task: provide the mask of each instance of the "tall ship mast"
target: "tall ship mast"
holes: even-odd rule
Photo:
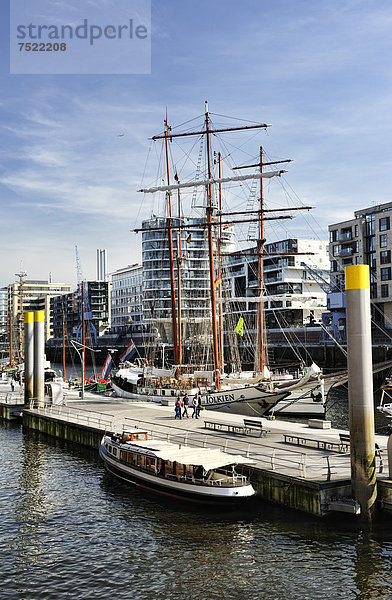
[[[154,217],[135,230],[143,235],[143,257],[156,264],[159,253],[158,241],[167,240],[167,264],[162,251],[162,272],[155,266],[155,278],[160,278],[163,289],[167,289],[162,275],[169,270],[169,282],[167,300],[159,300],[154,294],[154,270],[147,283],[145,303],[149,306],[151,324],[157,324],[151,345],[152,356],[142,363],[119,370],[112,380],[112,386],[118,394],[141,400],[145,395],[177,397],[186,391],[191,395],[200,394],[206,407],[216,410],[229,406],[231,411],[254,416],[265,414],[278,402],[302,386],[320,386],[319,371],[309,370],[307,374],[283,389],[264,378],[263,327],[263,250],[265,221],[291,218],[286,209],[266,210],[263,201],[263,180],[279,177],[284,173],[283,169],[265,170],[263,166],[279,164],[263,162],[263,153],[261,148],[257,172],[227,175],[222,173],[221,153],[216,153],[212,146],[218,135],[264,130],[269,126],[265,122],[227,127],[214,126],[206,101],[202,127],[195,130],[180,131],[169,126],[167,114],[164,123],[164,132],[151,138],[154,143],[163,141],[165,174],[163,183],[138,190],[145,195],[164,195],[166,199],[166,217]],[[258,259],[258,303],[256,365],[253,376],[236,381],[226,369],[224,334],[235,327],[223,324],[230,311],[231,298],[225,297],[223,281],[224,277],[222,266],[225,256],[224,231],[234,231],[235,226],[255,222],[258,227],[257,255]],[[203,248],[207,255],[209,298],[202,318],[205,328],[204,334],[186,316],[187,306],[191,303],[186,294],[192,274],[187,246],[193,235],[202,232]],[[226,183],[232,196],[235,185],[243,185],[260,181],[260,206],[256,211],[228,210],[222,208],[222,188]],[[174,150],[181,141],[194,144],[197,139],[204,150],[205,171],[198,167],[202,160],[197,160],[196,177],[185,177],[177,170],[182,160],[173,158]],[[160,345],[172,346],[172,363],[158,368],[154,353]],[[182,197],[192,191],[192,208],[205,213],[194,220],[183,216]],[[163,310],[169,300],[171,308],[171,335],[163,325]],[[174,215],[172,193],[178,194],[178,214]],[[203,199],[200,205],[193,200],[201,195]],[[175,173],[173,184],[169,170]],[[200,294],[200,306],[206,299]],[[207,350],[201,350],[202,344],[207,344]],[[237,168],[253,167],[256,165],[245,165]],[[148,275],[147,266],[143,275]]]

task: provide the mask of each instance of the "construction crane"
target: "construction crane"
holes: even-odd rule
[[[323,290],[327,294],[339,292],[344,292],[344,280],[334,276],[325,269],[321,270],[309,265],[305,262],[301,262],[301,265],[319,285]],[[329,278],[327,280],[326,274]]]
[[[97,332],[92,320],[92,312],[90,308],[87,282],[83,275],[80,257],[77,245],[75,245],[75,250],[77,275],[79,306],[80,322],[76,331],[76,338],[79,343],[82,343],[82,330],[83,312],[84,312],[84,321],[88,323],[88,328],[92,343],[95,346],[97,342]],[[82,287],[84,291],[84,311],[83,311],[82,300]]]
[[[17,317],[18,339],[18,351],[17,353],[19,361],[23,361],[23,338],[24,318],[23,307],[23,292],[24,280],[27,276],[26,272],[21,270],[19,273],[15,273],[15,277],[19,277],[19,291],[18,306]]]
[[[323,333],[321,341],[329,341],[329,339],[342,343],[346,342],[346,310],[344,280],[329,273],[325,270],[320,270],[301,261],[301,265],[305,270],[327,295],[327,309],[331,312],[322,314]],[[329,274],[329,281],[324,275]]]

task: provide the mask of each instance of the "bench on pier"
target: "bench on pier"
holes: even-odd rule
[[[268,431],[264,429],[263,430],[263,425],[261,421],[254,420],[248,419],[244,419],[244,427],[247,429],[252,430],[257,433],[258,431],[260,437],[267,435]]]
[[[341,448],[341,452],[347,452],[349,451],[350,443],[350,435],[348,434],[344,434],[340,433],[339,435]]]
[[[204,421],[204,428],[212,430],[225,432],[233,434],[247,435],[252,436],[262,437],[267,434],[267,431],[263,429],[262,423],[259,421],[252,421],[244,419],[244,425],[224,423],[220,422],[208,421]]]
[[[348,434],[339,434],[339,436],[341,444],[341,451],[344,452],[348,452],[350,447],[350,435]],[[380,460],[380,474],[383,470],[382,451],[377,443],[375,443],[375,456],[379,458]]]
[[[310,447],[322,450],[326,450],[333,451],[342,452],[342,443],[328,440],[322,440],[314,438],[308,438],[301,436],[290,434],[283,434],[284,440],[285,443],[294,444],[299,446],[303,446]]]

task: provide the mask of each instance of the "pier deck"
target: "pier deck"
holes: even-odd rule
[[[336,453],[336,445],[340,444],[339,434],[342,430],[311,428],[307,424],[262,418],[256,418],[263,423],[263,430],[268,433],[262,437],[250,436],[240,431],[247,417],[215,411],[203,410],[197,420],[191,418],[192,410],[188,408],[189,418],[174,419],[174,408],[162,406],[153,402],[133,402],[120,401],[116,398],[104,398],[98,399],[90,397],[83,402],[69,399],[67,409],[74,411],[88,411],[109,417],[112,429],[132,426],[145,427],[158,437],[169,436],[173,442],[219,447],[227,452],[244,454],[256,461],[257,468],[274,470],[287,475],[321,482],[346,479],[350,479],[350,455],[346,452]],[[386,446],[388,437],[384,436],[376,436],[376,440],[382,452],[382,466],[378,458],[376,466],[377,474],[387,476],[388,470]],[[315,439],[315,447],[294,445],[284,441],[291,436]],[[211,421],[233,426],[227,431],[225,426],[222,430],[205,428],[204,421]],[[319,440],[327,442],[316,447]],[[328,450],[328,441],[334,449]]]

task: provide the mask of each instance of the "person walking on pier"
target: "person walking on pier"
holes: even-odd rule
[[[182,402],[180,398],[178,398],[178,399],[175,406],[175,419],[177,419],[177,416],[180,420],[182,417],[181,412],[182,406]]]
[[[197,398],[196,415],[197,420],[200,416],[200,412],[202,408],[202,403],[201,398],[197,393]]]
[[[187,393],[186,393],[184,397],[182,402],[184,411],[183,409],[182,417],[185,417],[185,415],[188,419],[189,417],[187,410],[189,406],[189,397]]]
[[[192,416],[192,418],[198,418],[197,415],[198,396],[198,394],[196,394],[193,399],[192,404],[193,411]]]

